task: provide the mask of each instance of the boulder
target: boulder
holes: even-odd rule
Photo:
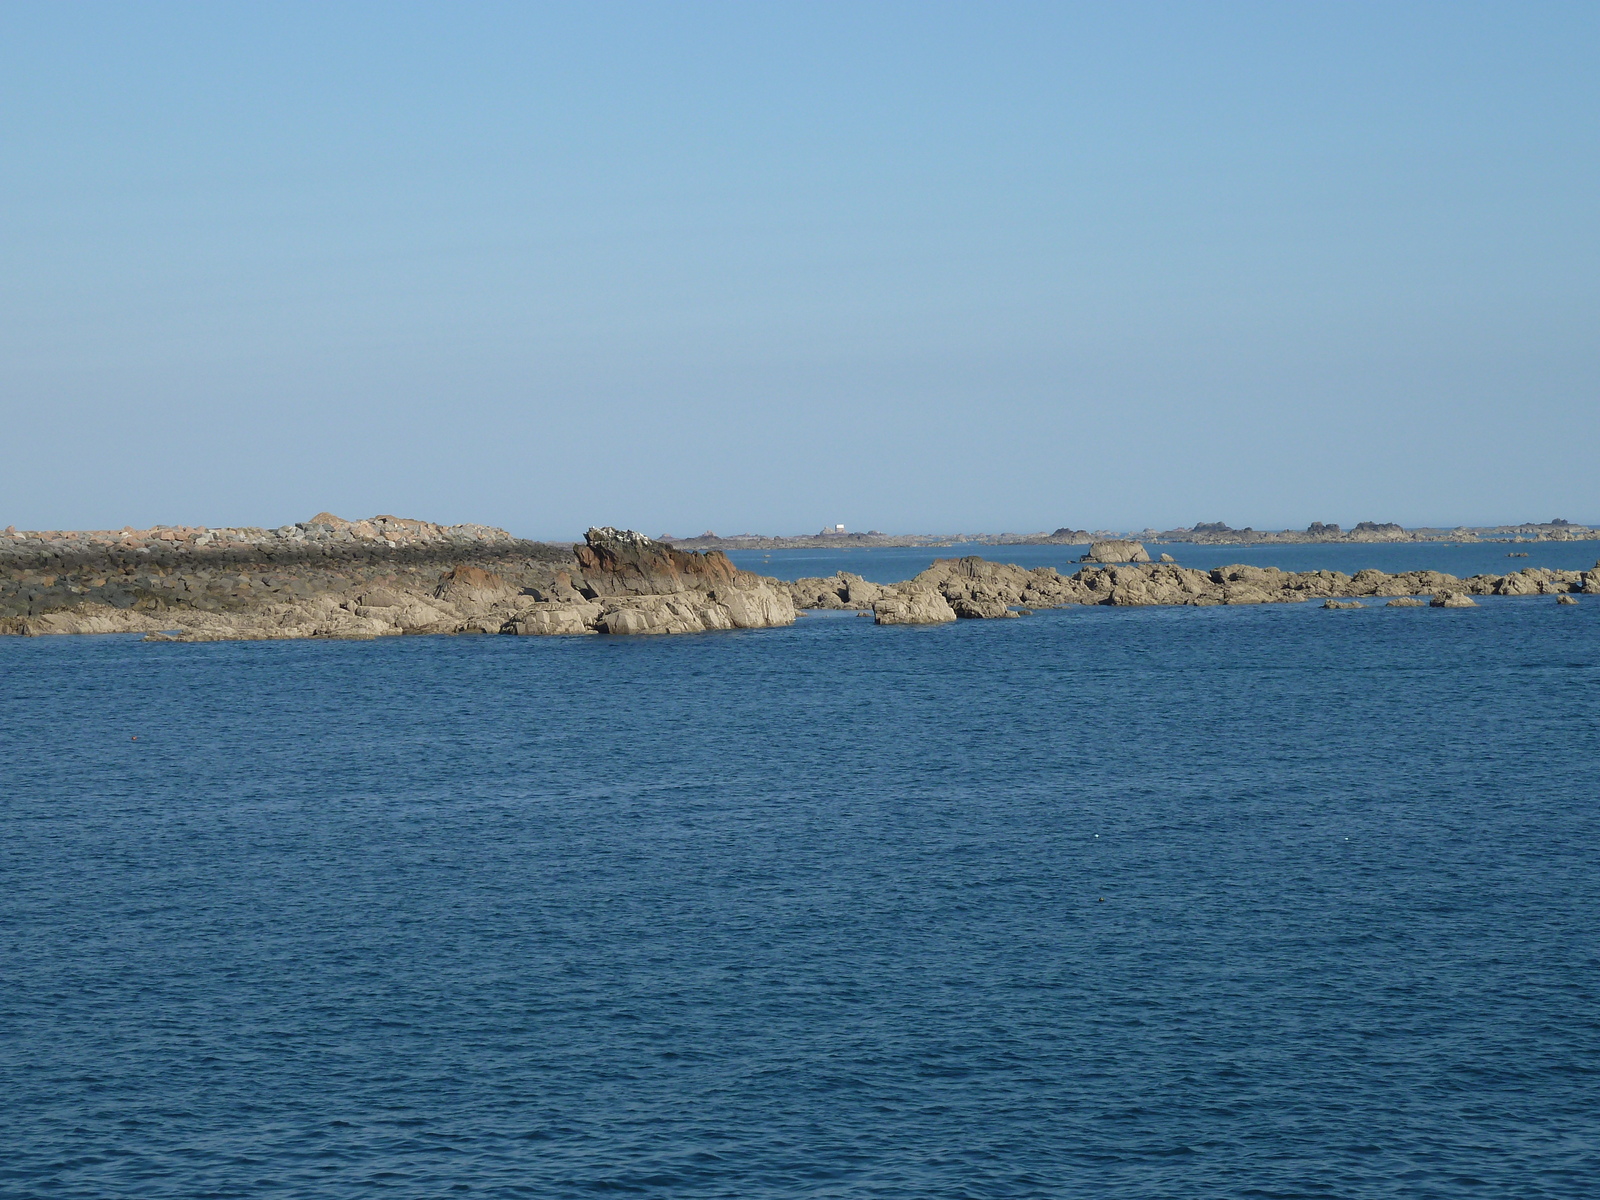
[[[468,565],[455,567],[442,576],[433,596],[469,610],[485,608],[517,595],[520,590],[496,573]]]
[[[860,576],[840,571],[839,577],[843,583],[843,596],[846,606],[859,608],[870,607],[882,596],[885,590],[884,586],[867,580]]]
[[[797,616],[792,597],[786,592],[762,582],[749,586],[719,589],[709,594],[709,599],[724,610],[731,627],[742,629],[774,627],[793,624]],[[879,585],[869,585],[881,592]]]
[[[973,598],[963,596],[947,602],[958,619],[989,619],[1004,618],[1011,615],[1005,601],[993,598]]]
[[[1093,542],[1088,553],[1080,558],[1079,562],[1110,563],[1150,562],[1150,556],[1141,543],[1130,540],[1112,540]]]
[[[1354,600],[1344,601],[1330,598],[1325,601],[1322,607],[1326,609],[1360,609],[1366,606],[1359,601]]]
[[[1427,606],[1427,602],[1415,597],[1398,597],[1388,601],[1385,607],[1422,607]]]
[[[1557,603],[1563,605],[1577,605],[1578,601],[1573,596],[1566,594],[1562,594],[1557,597]]]
[[[1474,607],[1478,605],[1468,593],[1457,591],[1447,591],[1435,594],[1430,602],[1430,606],[1442,608],[1453,608]]]
[[[921,588],[904,592],[887,592],[875,602],[873,607],[875,624],[883,625],[934,624],[952,622],[958,619],[955,612],[942,594],[934,588]]]

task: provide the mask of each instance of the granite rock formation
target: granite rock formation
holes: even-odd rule
[[[505,633],[527,635],[684,633],[788,625],[800,609],[855,609],[883,624],[937,624],[963,619],[1001,619],[1065,605],[1233,605],[1317,601],[1339,608],[1372,596],[1395,606],[1470,607],[1473,597],[1600,595],[1600,563],[1587,572],[1537,568],[1461,579],[1439,572],[1291,572],[1238,564],[1207,571],[1145,560],[1086,564],[1070,575],[968,557],[940,559],[913,579],[886,586],[849,573],[784,583],[737,569],[722,551],[688,552],[622,529],[592,528],[580,546],[528,542],[484,526],[443,526],[385,516],[352,523],[325,513],[303,524],[276,529],[166,529],[93,533],[0,533],[0,634],[141,632],[156,640],[328,637],[363,638],[409,633]],[[1106,557],[1121,557],[1143,547],[1126,541],[1115,548],[1095,547]]]
[[[144,632],[158,641],[326,637],[372,637],[408,633],[669,633],[784,625],[796,618],[787,587],[735,568],[722,552],[688,553],[660,545],[630,531],[592,529],[581,547],[530,542],[481,526],[444,527],[386,516],[353,523],[322,513],[312,521],[275,530],[164,529],[96,534],[0,534],[0,633]]]
[[[1484,575],[1462,580],[1446,573],[1425,571],[1391,574],[1369,568],[1352,575],[1332,571],[1294,572],[1235,564],[1205,571],[1165,563],[1087,565],[1069,576],[1049,567],[1027,569],[973,557],[939,560],[913,579],[893,585],[866,585],[880,589],[872,604],[879,624],[936,623],[958,618],[981,619],[1014,616],[1018,608],[1045,609],[1077,604],[1130,605],[1236,605],[1334,600],[1330,607],[1347,607],[1363,598],[1387,598],[1395,607],[1424,606],[1429,596],[1442,606],[1465,606],[1473,595],[1564,595],[1577,592],[1600,593],[1600,564],[1588,572],[1527,568],[1506,576]],[[842,573],[831,579],[800,579],[788,586],[798,608],[852,608],[851,591],[863,580]],[[1441,596],[1461,597],[1446,604]]]

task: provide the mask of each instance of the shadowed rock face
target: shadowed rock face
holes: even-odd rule
[[[735,587],[739,573],[723,551],[689,552],[678,550],[630,531],[607,528],[591,528],[586,534],[586,544],[575,547],[576,560],[585,584],[594,596],[635,595],[657,595]]]

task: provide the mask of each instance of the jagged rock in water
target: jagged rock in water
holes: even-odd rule
[[[790,582],[787,586],[796,607],[814,609],[841,609],[869,607],[885,592],[885,586],[868,581],[861,577],[841,570],[833,577],[804,577]]]
[[[1470,595],[1463,592],[1455,591],[1449,591],[1436,593],[1430,602],[1431,607],[1445,608],[1472,607],[1478,606],[1476,602]]]
[[[1324,602],[1323,607],[1327,609],[1358,609],[1366,607],[1359,601],[1352,600],[1344,601],[1330,598]]]

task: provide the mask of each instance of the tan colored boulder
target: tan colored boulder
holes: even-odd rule
[[[941,593],[931,587],[905,592],[887,592],[874,603],[874,622],[879,625],[936,624],[956,621],[956,613]]]
[[[1149,562],[1151,558],[1141,542],[1130,540],[1109,540],[1092,543],[1088,553],[1081,558],[1079,562],[1108,563]]]
[[[1391,599],[1387,602],[1386,607],[1422,607],[1427,606],[1427,602],[1415,597],[1400,597]]]
[[[710,599],[726,611],[731,627],[745,629],[783,626],[793,624],[796,618],[796,611],[791,595],[762,583],[753,587],[733,588],[720,588],[710,594]]]
[[[433,596],[468,611],[480,610],[519,595],[519,589],[495,573],[468,565],[459,565],[444,574],[435,590]]]
[[[870,607],[881,597],[885,590],[884,586],[867,580],[860,576],[840,571],[840,576],[844,583],[844,600],[847,607],[866,608]]]
[[[1457,591],[1447,591],[1435,594],[1430,602],[1430,607],[1447,608],[1477,607],[1477,603],[1468,593]]]
[[[1012,615],[1004,601],[992,598],[975,598],[963,596],[946,601],[959,619],[989,619],[1004,618]]]

